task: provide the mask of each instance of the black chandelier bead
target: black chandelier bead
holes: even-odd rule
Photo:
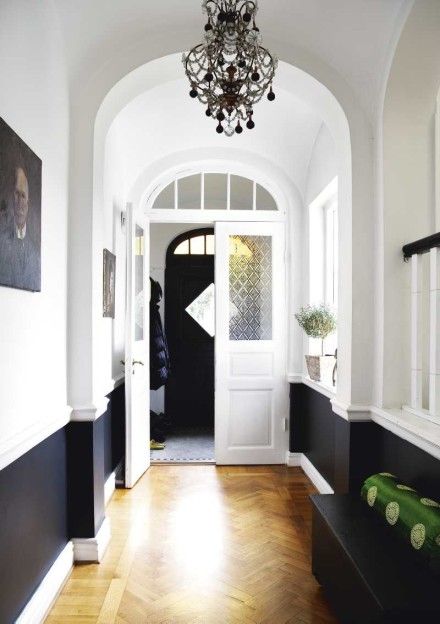
[[[240,59],[237,64],[240,69],[242,69],[246,67],[246,63],[244,59]]]
[[[192,88],[189,93],[190,97],[192,98],[196,98],[198,95],[198,93],[196,89],[194,88]]]
[[[267,99],[270,101],[274,101],[276,97],[274,92],[273,92],[272,88],[271,88],[267,96]]]
[[[221,23],[225,22],[226,20],[227,15],[226,14],[224,11],[220,11],[218,15],[218,21]]]
[[[221,56],[219,57],[217,62],[219,66],[221,66],[225,64],[225,61],[223,57]]]
[[[217,115],[216,117],[219,122],[221,122],[225,120],[225,116],[223,112],[221,110]]]
[[[210,117],[212,116],[212,112],[210,108],[208,107],[206,110],[206,116]]]
[[[211,30],[212,30],[212,26],[211,23],[207,23],[204,28],[205,31],[207,32]]]
[[[249,119],[246,124],[247,128],[249,129],[253,129],[255,126],[255,124],[253,120],[251,119]]]
[[[237,134],[241,134],[243,131],[243,129],[240,123],[241,122],[238,122],[236,128],[235,127],[235,131]]]
[[[260,74],[258,72],[254,72],[251,74],[251,78],[253,82],[258,82],[260,78]]]
[[[219,123],[216,128],[216,132],[219,134],[223,133],[224,131],[224,129],[221,123]]]
[[[206,82],[210,82],[212,81],[214,77],[212,72],[207,72],[205,76],[205,80]]]
[[[252,17],[250,13],[245,13],[243,16],[243,21],[247,23],[249,23],[251,21]]]

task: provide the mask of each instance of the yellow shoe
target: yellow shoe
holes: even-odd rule
[[[153,450],[162,450],[165,448],[165,444],[164,443],[156,442],[155,440],[151,440],[150,443],[150,449]]]

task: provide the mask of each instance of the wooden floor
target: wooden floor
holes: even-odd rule
[[[328,624],[336,622],[310,569],[310,539],[311,509],[307,497],[314,489],[299,468],[269,467],[233,467],[165,465],[152,467],[133,490],[117,490],[107,510],[112,526],[112,540],[102,564],[77,565],[45,622],[49,624]]]

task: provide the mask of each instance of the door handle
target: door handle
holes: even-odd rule
[[[133,366],[137,364],[142,365],[140,366],[144,366],[144,363],[141,361],[137,360],[133,360],[132,363]]]

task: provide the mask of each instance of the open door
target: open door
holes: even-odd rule
[[[125,486],[131,489],[150,465],[149,436],[150,419],[149,414],[149,306],[150,283],[148,267],[149,261],[148,249],[149,241],[148,224],[134,216],[132,204],[128,204],[126,214],[127,278],[125,369],[126,425]]]
[[[216,377],[215,424],[216,464],[284,464],[287,445],[288,387],[286,376],[286,302],[284,225],[279,223],[232,223],[218,222],[216,226],[215,282],[216,290]]]

